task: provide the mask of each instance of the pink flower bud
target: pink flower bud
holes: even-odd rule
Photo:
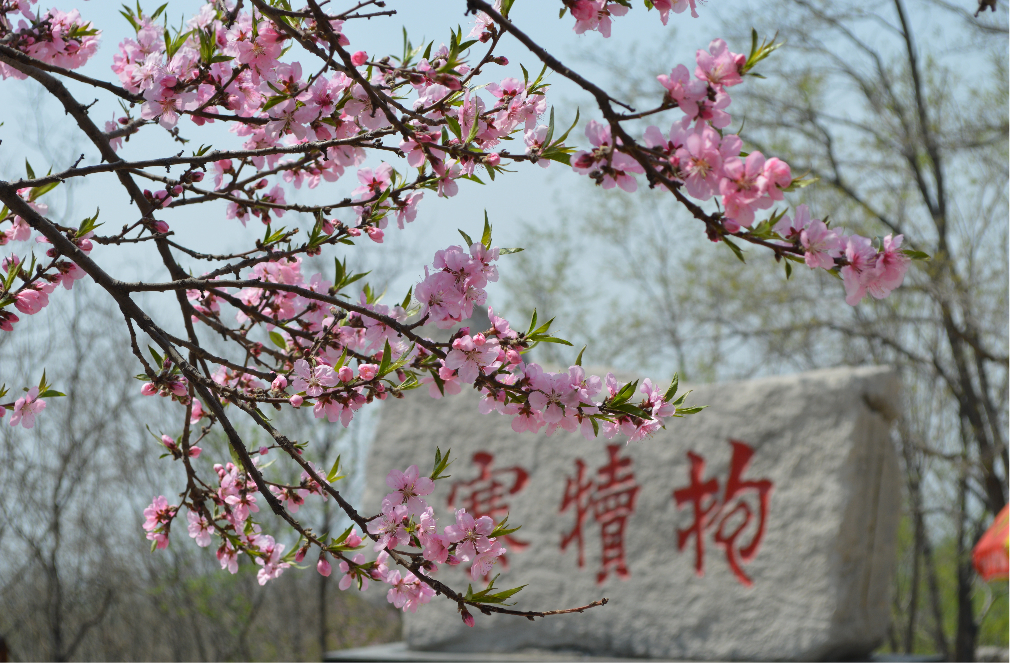
[[[198,458],[203,450],[197,446],[192,446],[189,450],[188,455],[192,458]]]
[[[282,391],[286,388],[288,383],[286,378],[283,376],[279,376],[273,380],[272,385],[272,389],[278,391]]]
[[[497,166],[500,162],[500,156],[496,153],[491,153],[486,156],[485,160],[487,164],[493,166]]]
[[[165,447],[171,450],[175,450],[176,446],[174,439],[166,435],[162,435],[161,440]]]
[[[469,627],[474,627],[475,621],[472,615],[468,611],[464,609],[462,612],[462,621]]]
[[[200,170],[195,170],[190,173],[190,180],[194,182],[200,182],[204,179],[205,173]]]
[[[181,185],[175,185],[172,189],[172,194],[177,196],[182,194],[184,189]]]
[[[351,55],[351,62],[356,66],[362,66],[368,59],[368,54],[364,51],[358,51]]]
[[[368,381],[374,379],[378,371],[378,366],[374,364],[363,364],[359,366],[359,375],[362,380]]]
[[[154,384],[149,382],[144,384],[141,389],[142,395],[149,396],[157,394],[157,389]]]
[[[295,559],[295,563],[301,563],[306,555],[308,550],[308,544],[299,549],[296,554]]]
[[[329,562],[321,555],[317,565],[317,570],[322,576],[327,577],[331,574],[331,566]]]
[[[265,446],[261,446],[259,450],[259,454],[262,456],[267,455],[269,452],[269,448]]]
[[[353,371],[350,367],[346,366],[342,366],[337,373],[340,380],[345,383],[350,382],[353,378]]]
[[[324,220],[321,227],[322,232],[327,235],[331,235],[335,230],[335,226],[331,220]]]
[[[301,406],[304,400],[302,396],[298,395],[294,395],[288,400],[293,407],[298,408]]]
[[[361,234],[361,230],[357,228],[348,228],[347,231],[348,235],[353,236],[360,236]]]
[[[163,234],[169,232],[169,225],[165,221],[161,220],[157,220],[153,225],[153,229],[158,233]]]

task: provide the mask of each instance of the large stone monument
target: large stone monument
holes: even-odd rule
[[[888,623],[899,504],[899,474],[888,428],[896,408],[898,382],[889,368],[836,369],[695,388],[689,403],[710,405],[703,413],[675,421],[651,439],[626,445],[623,439],[590,441],[561,431],[552,436],[513,433],[508,417],[478,414],[475,392],[435,401],[421,390],[385,404],[369,456],[365,508],[374,510],[387,490],[383,479],[390,468],[417,464],[429,472],[436,445],[457,459],[429,499],[446,525],[453,507],[524,526],[505,541],[508,551],[497,587],[528,586],[517,595],[517,609],[544,610],[579,606],[606,596],[610,603],[581,613],[536,620],[476,614],[476,628],[465,627],[453,604],[438,597],[414,614],[404,614],[404,636],[411,649],[462,652],[558,649],[618,656],[721,660],[815,660],[866,655],[883,640]],[[464,566],[439,570],[439,579],[465,591],[470,579]]]

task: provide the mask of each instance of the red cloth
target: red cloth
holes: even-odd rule
[[[1005,505],[990,527],[981,538],[973,551],[973,563],[979,575],[987,581],[1010,578],[1010,548],[1008,548],[1008,535],[1010,535],[1010,512]]]

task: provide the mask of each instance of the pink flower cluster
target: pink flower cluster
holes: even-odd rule
[[[477,242],[470,246],[469,251],[455,245],[436,252],[431,272],[425,267],[425,278],[415,288],[414,295],[422,307],[421,316],[426,317],[441,329],[448,329],[472,315],[474,305],[483,305],[486,301],[485,288],[488,282],[496,282],[498,278],[497,268],[493,263],[499,258],[499,249],[488,248]]]
[[[775,202],[783,199],[783,190],[793,183],[789,166],[777,158],[766,159],[759,151],[752,152],[744,158],[741,154],[742,142],[738,135],[721,133],[732,121],[726,110],[731,101],[725,88],[742,83],[741,68],[746,62],[746,56],[730,52],[724,40],[715,39],[706,50],[699,50],[693,79],[684,65],[678,65],[667,75],[659,75],[658,80],[666,90],[665,102],[680,109],[685,116],[674,123],[666,135],[656,126],[647,127],[643,141],[651,153],[645,157],[660,174],[673,182],[682,184],[689,195],[700,200],[708,200],[717,194],[721,196],[726,219],[724,225],[728,232],[737,232],[741,226],[750,227],[754,221],[756,209],[768,209]],[[595,148],[591,151],[580,151],[572,157],[572,166],[576,173],[589,175],[606,189],[616,185],[629,192],[638,189],[633,174],[645,172],[640,159],[622,151],[621,143],[612,138],[611,127],[592,121],[587,126],[585,134]]]
[[[0,27],[5,34],[5,44],[45,63],[68,69],[76,69],[84,65],[97,51],[101,32],[93,28],[90,22],[83,21],[78,11],[63,12],[53,7],[37,17],[26,0],[12,3],[3,3],[0,7]],[[25,80],[26,74],[0,62],[0,79],[12,78]],[[23,18],[18,21],[17,28],[13,30],[11,17],[4,13],[20,12]]]
[[[612,17],[619,17],[627,14],[629,7],[624,4],[610,0],[563,0],[565,5],[570,11],[576,21],[573,30],[578,34],[582,34],[588,31],[597,31],[605,38],[610,38],[612,27]],[[666,26],[671,11],[679,14],[690,8],[692,16],[697,18],[697,0],[650,0],[647,7],[658,11],[661,22]]]
[[[191,458],[198,458],[202,451],[200,447],[191,445],[185,453],[175,440],[175,439],[167,435],[161,435],[161,441],[171,455],[176,459],[180,459],[184,456]]]
[[[216,553],[222,569],[237,573],[239,554],[245,553],[260,567],[257,576],[260,585],[280,576],[293,563],[301,562],[304,552],[298,557],[293,551],[285,555],[286,546],[263,532],[259,524],[252,520],[252,514],[259,512],[257,485],[245,473],[232,463],[213,465],[219,481],[218,490],[211,494],[212,512],[191,508],[187,514],[188,535],[201,547],[209,546],[215,533],[223,540]],[[162,496],[144,511],[148,519],[144,525],[149,539],[157,541],[157,549],[168,546],[170,526],[178,511],[178,507],[169,507]],[[298,508],[309,494],[324,495],[323,489],[303,471],[300,486],[269,485],[271,492],[294,513]],[[181,454],[175,441],[164,435],[162,441],[173,454]],[[189,456],[194,459],[200,455],[199,447],[190,447]],[[360,539],[353,536],[348,539],[355,547],[360,543]]]
[[[178,510],[178,506],[170,506],[164,496],[158,496],[153,499],[152,504],[144,509],[145,521],[142,528],[146,531],[146,538],[154,543],[157,549],[163,549],[169,546],[169,537],[171,524]]]
[[[49,248],[45,254],[53,261],[34,274],[28,274],[21,258],[12,254],[0,260],[0,269],[4,277],[12,266],[17,268],[17,276],[24,282],[20,288],[5,291],[0,277],[0,330],[13,332],[13,325],[21,319],[12,312],[5,311],[1,308],[12,303],[17,310],[26,315],[34,315],[49,305],[49,296],[60,283],[67,290],[71,290],[75,282],[87,275],[77,264],[68,260],[60,260],[60,253],[54,248]],[[0,231],[0,247],[12,242],[29,241],[32,236],[32,229],[26,220],[11,213],[5,218],[0,218],[0,223],[10,221],[11,225],[6,231]],[[48,211],[48,206],[37,199],[43,192],[30,188],[18,189],[18,196],[38,213],[45,215]],[[68,233],[68,239],[87,255],[94,248],[91,239],[94,233],[89,231],[78,236],[75,232]],[[34,238],[37,244],[50,244],[49,240],[41,235]]]
[[[389,570],[385,563],[388,559],[387,549],[392,550],[400,546],[410,546],[422,549],[425,572],[430,575],[436,573],[440,564],[457,565],[464,562],[471,562],[470,574],[474,582],[486,578],[505,549],[497,537],[492,537],[494,524],[490,517],[485,516],[475,519],[462,508],[454,513],[454,524],[445,526],[440,532],[434,510],[422,499],[433,491],[433,479],[421,476],[416,465],[412,465],[405,471],[391,470],[385,481],[393,491],[383,499],[380,516],[369,523],[368,532],[377,539],[374,549],[380,553],[377,563],[371,570],[370,577],[384,582],[392,586],[387,596],[389,602],[405,610],[415,611],[419,605],[429,602],[435,591],[411,573],[402,576],[399,570]],[[361,575],[361,571],[350,571],[344,562],[340,565],[344,573]]]
[[[846,302],[853,306],[859,303],[867,293],[880,300],[902,284],[910,260],[899,250],[904,237],[889,235],[882,240],[880,249],[875,248],[871,239],[854,234],[845,236],[829,228],[821,219],[811,219],[807,205],[798,205],[794,219],[786,215],[773,228],[782,238],[803,248],[806,264],[812,269],[818,268],[831,269],[836,266],[836,260],[843,264],[840,270],[846,293]]]

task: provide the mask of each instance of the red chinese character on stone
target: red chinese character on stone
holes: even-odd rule
[[[627,518],[634,512],[637,493],[639,488],[630,469],[633,461],[629,458],[618,458],[622,445],[607,445],[609,461],[597,470],[597,480],[585,479],[586,464],[580,459],[575,459],[576,477],[566,477],[566,486],[560,512],[564,512],[574,505],[576,519],[573,529],[562,537],[560,548],[563,552],[574,540],[578,545],[578,567],[584,567],[584,550],[583,527],[586,517],[592,512],[595,521],[600,524],[601,546],[601,568],[597,575],[597,582],[602,584],[611,571],[624,579],[630,575],[625,563],[624,534]]]
[[[719,483],[717,479],[702,480],[706,461],[699,455],[688,451],[690,484],[673,492],[678,509],[689,502],[692,506],[694,520],[687,529],[678,529],[678,550],[683,550],[691,537],[695,539],[695,569],[699,576],[704,576],[704,539],[706,531],[714,531],[713,541],[724,549],[729,566],[739,581],[746,586],[754,584],[739,565],[751,561],[758,551],[765,530],[769,498],[773,483],[766,479],[752,481],[741,479],[754,453],[751,447],[737,440],[728,440],[733,447],[729,475],[720,501],[719,496]],[[758,519],[750,539],[738,542],[738,538],[748,529],[754,516],[751,505],[744,498],[749,490],[757,493]]]
[[[447,502],[449,507],[462,507],[475,519],[488,515],[497,525],[509,512],[509,505],[505,497],[521,492],[526,485],[529,477],[527,470],[517,466],[496,469],[492,469],[494,455],[485,451],[479,451],[474,454],[472,462],[480,468],[478,477],[469,481],[458,481],[453,483]],[[529,542],[519,540],[510,534],[503,538],[512,551],[521,552],[529,546]],[[501,560],[503,568],[507,568],[507,560],[504,554]]]

